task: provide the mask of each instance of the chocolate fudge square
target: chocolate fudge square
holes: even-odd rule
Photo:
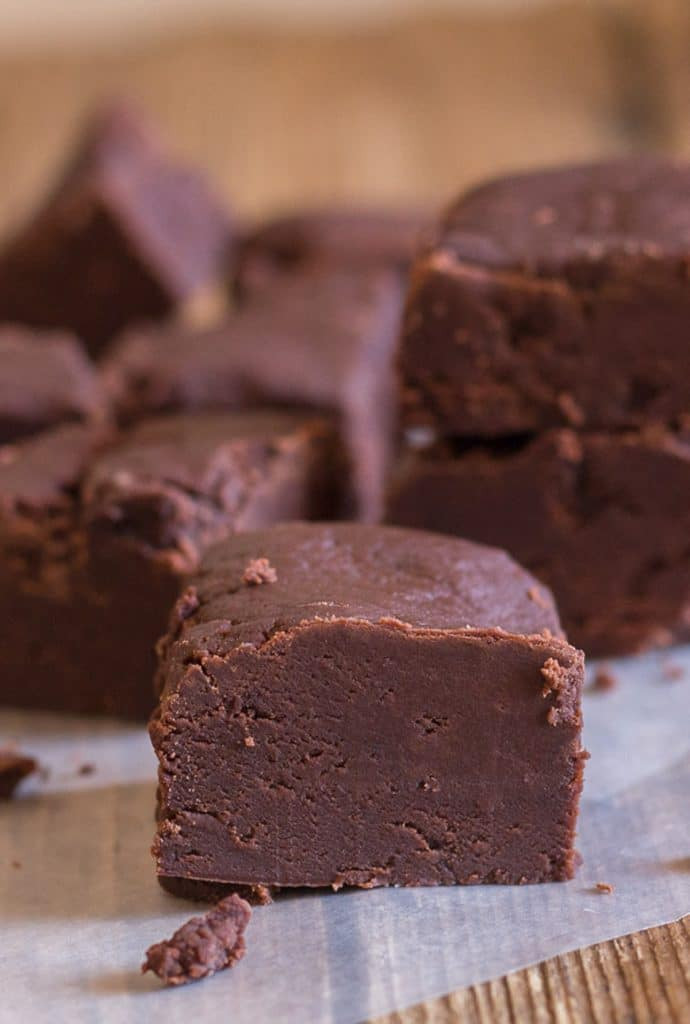
[[[436,530],[503,547],[553,589],[568,637],[590,655],[623,654],[690,638],[690,437],[658,428],[618,433],[576,433],[565,428],[548,431],[529,441],[497,442],[492,445],[440,443],[429,450],[410,455],[402,463],[389,500],[388,518],[393,523]]]
[[[0,450],[0,700],[6,705],[145,718],[153,707],[154,645],[161,634],[188,572],[195,569],[204,546],[236,530],[263,526],[278,520],[327,516],[331,512],[334,433],[329,424],[306,413],[255,410],[244,413],[170,417],[144,422],[117,439],[94,435],[86,426],[64,427]]]
[[[104,395],[95,370],[77,340],[66,334],[35,332],[21,327],[0,325],[0,445],[39,432],[47,427],[70,421],[100,421],[106,418]]]
[[[447,212],[434,242],[414,268],[407,304],[400,359],[407,424],[432,426],[441,436],[500,437],[560,426],[597,430],[629,428],[655,421],[671,424],[690,409],[690,352],[686,340],[690,308],[690,165],[636,157],[609,163],[567,167],[503,178],[467,193]]]
[[[402,300],[400,280],[389,271],[335,273],[318,269],[275,285],[269,301],[254,300],[220,326],[203,332],[172,326],[152,331],[135,331],[115,343],[104,363],[104,378],[119,418],[126,423],[148,414],[174,410],[240,408],[258,404],[300,405],[323,411],[336,416],[346,462],[343,515],[373,521],[382,515],[384,483],[391,456],[396,415],[396,382],[393,367]]]
[[[361,270],[364,266],[372,269],[388,267],[403,275],[407,273],[426,230],[430,228],[431,218],[428,212],[412,208],[408,209],[344,206],[298,211],[260,224],[242,240],[235,255],[233,289],[240,302],[256,292],[272,287],[278,277],[304,272],[315,266]]]
[[[573,842],[584,755],[580,745],[580,697],[584,657],[563,639],[551,594],[501,551],[420,531],[344,523],[282,525],[233,537],[208,550],[160,646],[160,705],[149,726],[159,765],[159,824],[154,850],[160,877],[242,885],[323,887],[538,882],[571,878],[575,865]],[[274,570],[271,581],[250,584],[247,571],[259,558]]]
[[[75,332],[96,355],[108,339],[133,321],[163,318],[181,301],[215,278],[228,255],[232,232],[226,212],[200,173],[169,157],[139,115],[124,105],[111,105],[96,113],[53,190],[30,220],[21,226],[0,252],[0,318],[40,327],[63,328]]]

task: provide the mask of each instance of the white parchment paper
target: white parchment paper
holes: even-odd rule
[[[145,947],[168,935],[198,908],[163,894],[155,881],[149,850],[153,829],[155,763],[144,730],[108,722],[0,712],[0,745],[14,741],[51,769],[49,778],[27,783],[19,799],[0,810],[0,1021],[93,1023],[230,1020],[238,1024],[265,1022],[354,1022],[528,965],[558,953],[677,918],[690,911],[690,647],[611,664],[620,685],[613,691],[585,697],[586,744],[593,757],[588,763],[578,845],[585,861],[572,883],[537,886],[364,891],[287,897],[255,912],[247,933],[248,955],[235,969],[183,990],[162,990],[155,978],[138,973]],[[597,881],[615,886],[612,895],[596,891]],[[96,767],[90,775],[78,771],[86,762]]]

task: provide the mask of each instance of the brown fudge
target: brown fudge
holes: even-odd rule
[[[584,755],[580,745],[580,698],[584,657],[561,637],[558,617],[550,593],[501,551],[420,531],[342,523],[285,525],[232,537],[208,551],[191,583],[195,606],[181,605],[160,648],[160,705],[149,727],[159,762],[159,828],[154,848],[159,876],[218,884],[319,887],[537,882],[570,878],[575,866],[573,842]],[[275,581],[252,587],[243,580],[248,563],[263,557],[275,571]]]
[[[216,907],[201,916],[193,918],[176,931],[171,939],[156,944],[148,948],[141,972],[151,971],[169,986],[176,986],[203,979],[221,970],[234,966],[245,954],[244,932],[251,916],[251,909],[248,903],[234,893],[221,900]]]
[[[33,332],[20,327],[0,325],[0,445],[40,431],[49,426],[68,421],[96,421],[105,417],[103,393],[95,371],[78,342],[68,335]]]
[[[315,270],[273,286],[270,303],[257,299],[219,327],[196,333],[188,329],[171,327],[159,331],[135,332],[114,345],[105,362],[104,376],[118,414],[125,423],[142,415],[174,409],[235,408],[261,403],[296,404],[336,413],[345,457],[345,503],[341,513],[372,521],[382,514],[384,481],[389,462],[394,430],[396,384],[392,367],[399,325],[401,289],[397,276],[385,270],[362,274]]]
[[[21,226],[0,252],[0,318],[42,327],[72,329],[94,354],[100,351],[106,341],[132,321],[161,318],[198,288],[214,280],[227,257],[232,236],[227,215],[200,173],[170,158],[138,115],[123,105],[111,105],[96,114],[55,187],[32,218]]]
[[[428,212],[416,209],[399,209],[351,206],[305,210],[273,219],[260,225],[243,239],[237,251],[234,263],[233,289],[240,302],[255,293],[272,287],[280,276],[307,271],[315,266],[343,269],[353,269],[389,267],[403,274],[407,273],[425,232],[430,227],[431,218]]]
[[[154,647],[189,571],[195,569],[204,546],[234,531],[292,518],[324,517],[332,513],[333,430],[327,422],[305,413],[256,410],[244,413],[172,417],[143,422],[117,439],[107,439],[84,426],[62,427],[0,450],[0,671],[3,681],[0,701],[19,706],[144,718],[153,706]]]
[[[627,160],[544,171],[500,179],[466,194],[447,212],[435,240],[413,269],[400,354],[406,423],[429,425],[442,436],[499,437],[561,425],[591,429],[628,428],[659,420],[669,425],[690,409],[690,358],[686,335],[690,309],[690,165],[636,156]]]
[[[447,442],[409,456],[402,464],[389,499],[388,520],[402,525],[429,528],[504,547],[553,589],[569,638],[589,653],[600,655],[630,652],[690,637],[690,442],[681,434],[651,428],[646,431],[577,434],[567,429],[550,430],[531,440],[480,445]]]
[[[0,750],[0,800],[8,800],[12,798],[17,788],[24,778],[28,777],[38,770],[38,764],[35,759],[11,750]]]

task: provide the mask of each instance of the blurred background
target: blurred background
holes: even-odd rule
[[[682,0],[264,0],[2,0],[0,7],[0,228],[21,216],[53,174],[82,113],[98,98],[120,93],[142,102],[177,150],[204,165],[237,208],[248,215],[263,215],[297,204],[343,200],[440,203],[472,180],[512,168],[651,148],[684,155],[690,147],[690,128],[686,114],[690,83],[690,2]]]

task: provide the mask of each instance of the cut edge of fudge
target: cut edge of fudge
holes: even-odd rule
[[[584,666],[582,655],[561,638],[550,593],[499,551],[414,531],[337,524],[333,526],[294,524],[236,537],[210,550],[192,582],[194,600],[176,611],[159,650],[160,705],[149,727],[159,762],[159,826],[154,848],[159,876],[178,881],[278,887],[544,881],[571,878],[576,862],[573,840],[582,773],[579,700]],[[473,743],[498,743],[496,730],[513,697],[514,729],[519,719],[528,736],[514,738],[513,773],[523,757],[532,797],[531,818],[511,820],[528,795],[511,788],[511,771],[501,773],[485,752],[491,783],[485,781],[469,754]],[[483,719],[467,725],[456,775],[437,766],[444,763],[443,731],[459,728],[451,719],[461,713]],[[277,581],[253,588],[243,582],[244,567],[252,555],[268,558]],[[443,704],[459,664],[466,665],[462,684],[472,690],[466,705]],[[405,801],[375,788],[393,782],[387,758],[398,762]],[[348,836],[336,852],[325,843],[329,828],[341,836],[349,812],[359,844]],[[548,846],[542,812],[547,803],[554,814],[550,851],[530,852],[530,842]],[[359,812],[348,801],[348,764],[354,763]],[[364,541],[361,563],[349,561],[341,548],[358,544],[357,532]],[[440,809],[438,792],[450,786],[453,823]],[[504,608],[497,607],[498,592],[481,573],[502,575]],[[483,838],[494,797],[495,844]],[[391,830],[387,838],[363,839],[375,822]],[[431,660],[422,698],[414,691],[426,659]],[[281,846],[284,827],[294,834],[294,858]],[[373,730],[378,738],[371,750],[379,759],[362,768]],[[477,786],[476,826],[468,817],[473,785]],[[457,590],[466,588],[480,603],[471,609]],[[393,571],[399,578],[396,594],[384,596]],[[402,732],[386,746],[393,722],[402,720]],[[355,578],[358,586],[349,609],[345,594]],[[348,657],[360,672],[359,683],[348,674]],[[410,601],[420,599],[425,615],[415,616]],[[347,808],[333,809],[336,789]],[[451,552],[459,558],[452,572],[446,567]],[[287,720],[302,723],[290,738]],[[498,777],[504,789],[496,796],[490,792]],[[513,861],[499,850],[513,843]],[[377,777],[368,793],[365,771]],[[484,686],[490,689],[486,710],[482,704]],[[471,567],[473,557],[483,562],[484,570]],[[261,843],[272,847],[269,865]],[[474,778],[463,791],[459,778]],[[365,581],[364,563],[374,579]]]
[[[416,451],[408,450],[401,458],[389,486],[386,520],[403,526],[436,530],[503,547],[554,591],[566,631],[573,642],[595,656],[635,653],[690,638],[690,555],[686,541],[690,495],[690,438],[687,431],[651,426],[638,431],[578,432],[564,428],[548,430],[537,435],[507,438],[499,442],[473,439],[443,440]]]

